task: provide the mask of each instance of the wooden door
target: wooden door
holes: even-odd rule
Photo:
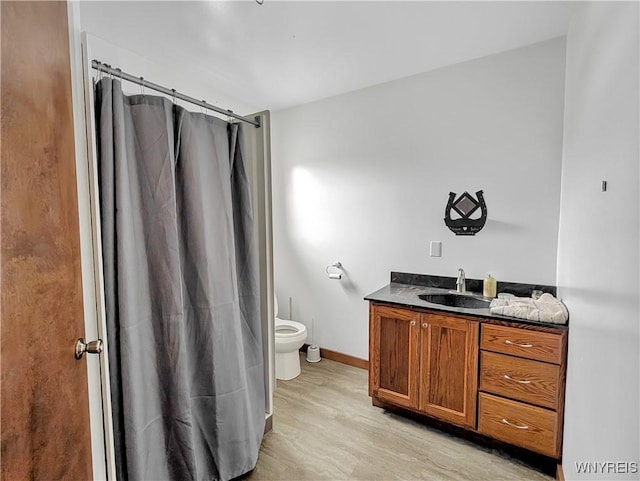
[[[1,268],[2,272],[1,367],[2,398],[1,417],[2,480],[86,480],[92,478],[90,434],[86,361],[74,359],[74,341],[84,333],[78,222],[67,10],[66,2],[13,2],[1,1],[1,210]]]
[[[372,394],[382,400],[413,409],[418,408],[419,370],[419,320],[420,314],[404,309],[398,309],[387,306],[374,306],[371,313],[370,378],[372,389]]]
[[[448,315],[422,314],[420,319],[421,325],[420,334],[421,358],[420,377],[421,381],[420,392],[420,410],[430,415],[455,424],[475,428],[476,424],[476,406],[478,367],[478,340],[479,323]]]

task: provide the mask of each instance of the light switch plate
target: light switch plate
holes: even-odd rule
[[[433,257],[441,257],[442,249],[442,242],[440,241],[431,241],[430,244],[430,256]]]

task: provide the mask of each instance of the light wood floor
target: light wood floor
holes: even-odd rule
[[[459,438],[372,406],[367,393],[367,371],[324,359],[320,363],[310,364],[301,358],[302,374],[292,381],[277,381],[273,430],[265,436],[256,469],[242,479],[255,481],[262,480],[434,480],[541,480],[548,481],[552,478],[513,459]]]

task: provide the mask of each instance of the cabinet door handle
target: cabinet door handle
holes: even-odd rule
[[[513,381],[517,383],[524,384],[528,384],[532,382],[529,380],[521,380],[515,379],[505,374],[503,377],[508,380]]]
[[[422,323],[422,328],[428,328],[429,324],[428,326],[428,323],[424,322],[426,323]]]
[[[519,347],[526,348],[530,348],[534,346],[531,344],[521,344],[513,342],[509,340],[505,340],[505,344],[512,345]]]
[[[410,326],[412,327],[416,325],[416,321],[414,320],[410,322]]]
[[[514,424],[508,421],[507,419],[503,418],[501,422],[517,429],[519,429],[524,430],[529,428],[529,426],[527,425],[520,425]]]

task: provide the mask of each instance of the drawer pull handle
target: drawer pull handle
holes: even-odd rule
[[[512,345],[519,347],[526,348],[530,348],[534,346],[531,344],[521,344],[513,342],[509,340],[505,340],[505,344]]]
[[[505,374],[503,377],[508,380],[513,381],[517,383],[524,384],[529,384],[532,382],[529,380],[521,380],[515,379]]]
[[[511,423],[506,419],[504,417],[501,422],[517,429],[519,429],[524,430],[529,428],[529,426],[527,425],[519,425]]]
[[[414,320],[412,321],[410,321],[410,326],[412,327],[416,325],[416,321]]]

